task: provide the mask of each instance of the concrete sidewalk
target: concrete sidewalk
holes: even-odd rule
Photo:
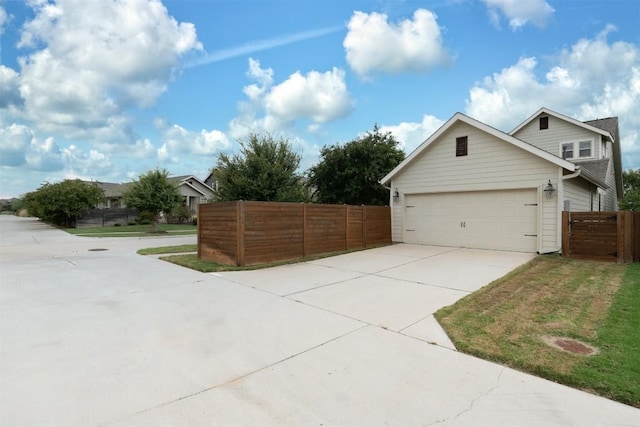
[[[208,274],[199,273],[134,253],[139,248],[196,242],[194,236],[141,239],[97,239],[72,236],[28,219],[0,216],[0,425],[16,426],[161,425],[278,425],[542,425],[546,426],[640,425],[639,410],[455,352],[432,317],[433,311],[456,300],[532,258],[528,254],[398,245],[265,270]]]

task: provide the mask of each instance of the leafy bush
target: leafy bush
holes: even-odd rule
[[[184,205],[181,205],[173,210],[167,217],[168,223],[177,223],[184,224],[189,223],[192,219],[193,214],[190,208]]]

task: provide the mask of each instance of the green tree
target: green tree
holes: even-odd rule
[[[322,147],[320,162],[308,170],[308,184],[315,189],[315,196],[319,202],[336,204],[369,205],[387,205],[389,201],[389,191],[378,182],[405,158],[404,153],[399,147],[399,143],[389,132],[381,133],[378,126],[374,124],[374,129],[363,136],[349,142],[342,146],[336,145]]]
[[[307,199],[302,179],[296,172],[300,164],[301,156],[294,152],[286,139],[275,140],[271,135],[262,136],[255,134],[250,134],[246,141],[240,141],[241,149],[240,153],[232,156],[225,154],[220,154],[212,173],[218,185],[217,198],[220,201],[247,200],[289,202],[301,202]]]
[[[134,182],[131,186],[124,194],[124,201],[127,207],[139,210],[141,212],[145,212],[151,217],[152,227],[154,232],[158,232],[158,224],[160,213],[170,213],[183,202],[183,197],[176,186],[168,180],[168,171],[164,169],[157,169],[148,172],[140,176],[138,181]]]
[[[24,198],[24,204],[27,208],[30,214],[38,217],[44,221],[58,225],[70,227],[75,226],[75,221],[99,203],[104,200],[104,192],[94,184],[81,181],[82,180],[66,180],[61,182],[52,184],[47,182],[42,185],[38,190],[26,194]]]
[[[618,203],[620,210],[640,211],[640,169],[633,170],[632,168],[623,172],[624,197]]]

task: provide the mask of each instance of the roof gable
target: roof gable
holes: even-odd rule
[[[581,122],[572,118],[543,107],[520,124],[509,133],[509,135],[514,135],[520,130],[526,126],[542,114],[548,115],[570,123],[576,126],[609,138],[611,141],[615,141],[614,135],[607,130],[593,125],[588,122]]]
[[[458,112],[421,144],[395,168],[379,181],[384,185],[389,183],[393,177],[415,160],[422,152],[435,142],[449,129],[458,122],[462,122],[487,133],[505,142],[528,152],[567,170],[571,172],[575,171],[575,165],[528,143],[505,133],[465,115]]]

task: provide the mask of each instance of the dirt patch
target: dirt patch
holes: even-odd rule
[[[554,337],[548,336],[543,338],[548,345],[566,352],[574,354],[590,356],[598,353],[597,349],[576,339],[565,337]]]

